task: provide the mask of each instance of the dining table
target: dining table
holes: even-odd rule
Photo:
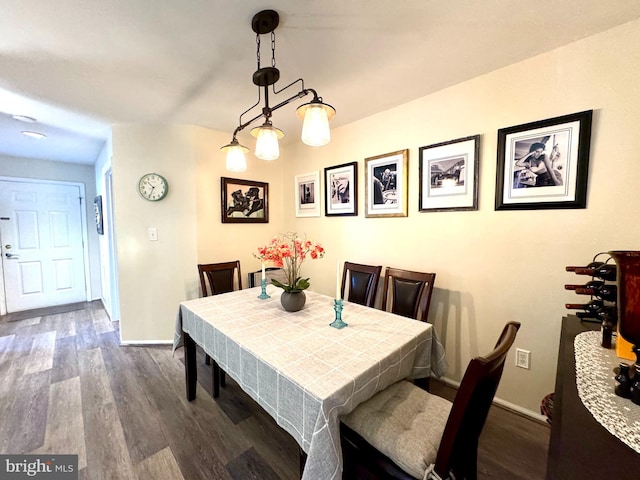
[[[336,316],[333,297],[306,290],[306,303],[301,311],[286,312],[280,304],[280,289],[270,285],[265,289],[270,298],[260,299],[261,288],[257,287],[185,301],[180,304],[176,320],[174,349],[185,346],[185,375],[189,402],[195,398],[197,376],[195,358],[196,345],[200,346],[244,391],[275,419],[278,425],[292,436],[306,455],[302,480],[327,480],[340,479],[342,475],[342,456],[340,444],[340,417],[388,386],[403,379],[414,380],[443,376],[447,367],[444,348],[437,338],[433,325],[380,310],[344,301],[341,319],[349,325],[340,329],[330,327]]]

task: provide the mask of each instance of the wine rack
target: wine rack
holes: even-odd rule
[[[602,347],[611,348],[612,334],[616,328],[618,316],[617,301],[617,268],[613,258],[604,252],[595,255],[592,262],[584,266],[566,266],[566,270],[580,276],[587,276],[592,277],[581,285],[578,280],[575,284],[566,284],[564,289],[573,291],[579,295],[589,296],[589,299],[579,303],[569,303],[565,304],[566,309],[576,310],[575,315],[583,321],[602,323]]]

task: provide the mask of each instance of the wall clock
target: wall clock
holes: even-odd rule
[[[154,173],[148,173],[141,177],[138,183],[138,191],[143,198],[150,201],[159,201],[166,197],[169,188],[167,180],[161,175]]]

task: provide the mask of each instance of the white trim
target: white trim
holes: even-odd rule
[[[121,341],[119,346],[139,346],[160,345],[166,345],[173,346],[173,340],[146,340],[144,341]]]
[[[520,406],[504,400],[498,397],[494,397],[494,403],[508,410],[518,413],[522,415],[530,418],[535,421],[548,425],[547,417],[537,412],[524,408]],[[460,385],[460,382],[450,379],[446,377],[441,377],[436,380],[441,381],[442,382],[457,389]]]

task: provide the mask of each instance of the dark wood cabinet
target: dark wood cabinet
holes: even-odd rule
[[[579,398],[575,378],[574,337],[583,331],[601,329],[599,324],[582,322],[572,314],[563,318],[559,352],[547,470],[547,480],[578,480],[602,478],[609,478],[619,480],[636,480],[640,478],[640,455],[612,435],[594,419]]]

